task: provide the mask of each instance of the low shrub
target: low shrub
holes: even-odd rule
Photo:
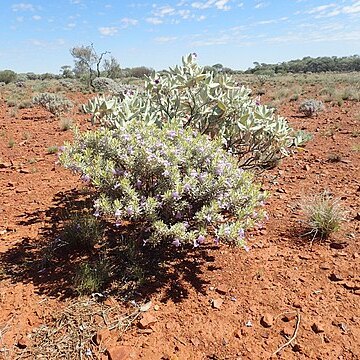
[[[81,178],[97,190],[98,197],[95,203],[95,215],[102,215],[112,218],[115,223],[120,225],[123,219],[137,224],[138,231],[145,243],[154,245],[171,244],[178,246],[185,244],[196,246],[202,243],[207,235],[214,236],[215,240],[243,246],[246,229],[254,226],[262,221],[265,216],[262,206],[266,196],[253,181],[253,175],[249,172],[239,168],[236,159],[221,148],[221,139],[210,140],[207,135],[202,135],[190,128],[184,129],[176,124],[165,124],[161,127],[140,120],[127,123],[125,127],[118,129],[101,128],[97,130],[83,133],[75,132],[75,143],[66,145],[59,157],[62,164],[66,167],[81,174]]]
[[[40,93],[36,95],[33,99],[33,103],[37,105],[43,106],[45,108],[53,114],[57,116],[65,112],[66,112],[70,111],[73,106],[73,103],[69,100],[59,95],[51,93]]]
[[[204,72],[203,68],[197,65],[195,54],[183,58],[182,66],[177,66],[161,73],[154,73],[146,79],[144,91],[127,94],[120,102],[118,98],[107,99],[99,98],[90,101],[84,108],[86,112],[93,114],[93,121],[99,121],[105,126],[111,128],[121,128],[128,122],[139,120],[162,127],[169,122],[175,122],[184,128],[191,127],[204,134],[220,138],[223,147],[238,157],[239,165],[243,168],[263,168],[277,160],[290,154],[294,141],[294,131],[288,124],[285,118],[275,115],[273,109],[259,103],[257,99],[251,98],[251,91],[237,83],[233,77],[222,73]]]
[[[3,70],[1,71],[0,72],[0,82],[2,82],[6,84],[10,83],[15,81],[17,77],[17,75],[14,71],[10,70]]]
[[[311,117],[318,113],[319,112],[324,110],[324,106],[322,102],[317,100],[311,99],[309,100],[305,100],[301,103],[299,107],[299,111],[305,115],[307,117]]]

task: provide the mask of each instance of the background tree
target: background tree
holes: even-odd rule
[[[93,47],[93,43],[89,46],[78,46],[71,49],[70,52],[74,59],[75,66],[73,71],[77,77],[83,77],[86,81],[89,87],[92,87],[92,83],[95,78],[101,76],[100,66],[104,56],[109,53],[108,51],[102,52],[99,56]]]
[[[121,77],[122,71],[118,62],[112,55],[110,58],[111,59],[104,59],[103,66],[103,72],[104,72],[103,76],[113,79],[116,79]]]

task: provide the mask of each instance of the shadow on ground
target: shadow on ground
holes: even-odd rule
[[[66,192],[60,192],[56,194],[53,200],[54,205],[45,211],[39,211],[23,214],[17,223],[22,226],[30,226],[38,223],[42,224],[39,233],[39,238],[35,240],[24,236],[21,241],[4,253],[0,254],[0,260],[3,270],[8,278],[13,282],[33,283],[39,293],[60,298],[70,298],[78,295],[74,282],[80,265],[86,263],[92,264],[101,261],[107,261],[109,272],[109,277],[101,290],[104,293],[123,297],[138,297],[145,299],[160,291],[164,296],[164,301],[168,299],[179,302],[188,297],[191,288],[203,293],[207,282],[201,277],[202,273],[201,269],[204,264],[210,265],[214,262],[214,258],[208,254],[213,246],[205,245],[201,248],[178,249],[173,246],[152,248],[144,245],[141,233],[136,227],[130,227],[116,228],[112,223],[102,222],[105,230],[102,240],[91,249],[75,249],[61,243],[63,224],[71,214],[84,212],[84,209],[92,209],[92,194],[74,189]]]

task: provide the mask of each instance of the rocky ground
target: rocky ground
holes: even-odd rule
[[[45,110],[37,108],[18,110],[15,115],[2,99],[0,103],[0,320],[0,358],[7,359],[68,359],[266,359],[272,356],[285,359],[360,359],[360,257],[359,253],[360,205],[359,151],[360,105],[354,101],[345,101],[341,106],[329,104],[324,112],[313,118],[304,118],[298,112],[298,102],[284,102],[278,110],[294,127],[311,132],[314,137],[303,150],[282,161],[279,166],[263,174],[263,187],[272,193],[267,205],[270,218],[265,227],[252,233],[248,240],[250,251],[222,246],[209,245],[188,255],[179,265],[178,260],[168,264],[167,277],[156,289],[143,287],[136,298],[124,300],[113,295],[100,304],[92,298],[76,298],[70,290],[73,278],[66,262],[50,275],[34,261],[39,243],[50,239],[61,217],[54,216],[55,211],[65,207],[72,193],[81,192],[82,186],[78,178],[56,164],[56,154],[49,154],[48,148],[72,138],[69,131],[60,131],[58,120]],[[339,198],[346,213],[341,230],[325,242],[311,241],[303,235],[303,216],[299,204],[306,196],[325,191]],[[74,110],[73,119],[87,127],[85,116]],[[85,96],[72,94],[79,104],[85,100]],[[294,341],[280,350],[293,336]],[[136,303],[146,304],[140,310]],[[52,341],[57,333],[57,345]]]

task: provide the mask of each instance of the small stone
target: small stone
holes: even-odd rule
[[[111,335],[110,330],[107,328],[105,328],[100,330],[95,334],[94,339],[94,341],[98,346],[102,344],[103,346],[109,339],[110,341]]]
[[[331,265],[328,263],[321,263],[319,267],[321,267],[319,268],[323,270],[327,270],[331,269]]]
[[[298,308],[301,309],[302,307],[302,305],[298,302],[294,301],[296,302],[293,302],[293,306],[294,308]]]
[[[218,299],[213,299],[212,302],[212,307],[216,309],[220,309],[223,303],[223,300],[220,298],[216,298]]]
[[[29,343],[29,342],[28,338],[27,338],[23,336],[21,336],[18,341],[17,344],[17,345],[20,349],[24,349],[28,347]]]
[[[355,215],[354,220],[360,221],[360,213],[359,212]]]
[[[242,333],[241,330],[236,330],[234,333],[235,338],[241,339],[240,338],[242,337]]]
[[[25,174],[29,174],[30,172],[30,170],[26,168],[21,168],[19,171],[20,173]]]
[[[153,333],[153,331],[150,327],[149,329],[139,329],[138,332],[142,334],[149,335]]]
[[[330,243],[330,248],[339,250],[343,249],[348,246],[348,243],[346,242],[334,242]]]
[[[154,305],[154,310],[157,311],[160,309],[159,305],[155,304],[157,305]]]
[[[3,169],[8,168],[12,166],[12,164],[7,162],[0,162],[0,169]]]
[[[261,325],[267,328],[272,326],[274,322],[274,319],[272,315],[268,313],[267,313],[263,315],[260,321]]]
[[[319,333],[323,333],[325,330],[322,324],[318,322],[315,322],[311,327],[314,332],[318,334]]]
[[[296,313],[288,313],[286,314],[282,317],[283,322],[284,321],[285,322],[289,322],[293,320],[297,317]]]
[[[142,316],[142,318],[139,322],[139,324],[140,328],[144,329],[148,329],[149,328],[155,324],[157,320],[154,316],[147,312]]]
[[[220,294],[222,295],[226,295],[228,291],[228,288],[224,285],[220,285],[216,287],[216,291]]]
[[[193,345],[193,346],[198,347],[200,344],[200,342],[198,338],[191,338],[190,341]]]
[[[291,337],[292,336],[294,332],[294,328],[290,324],[286,324],[286,326],[285,324],[281,331],[281,334],[287,337]]]
[[[303,351],[303,349],[301,345],[299,344],[294,344],[293,348],[291,349],[295,352],[297,352],[302,353]]]
[[[343,279],[343,277],[339,274],[331,273],[329,276],[329,280],[335,282],[344,280]]]
[[[110,347],[107,351],[108,356],[109,360],[129,360],[130,358],[130,347],[126,346],[119,346]]]
[[[355,252],[353,255],[354,260],[355,259],[359,258],[359,254]]]

